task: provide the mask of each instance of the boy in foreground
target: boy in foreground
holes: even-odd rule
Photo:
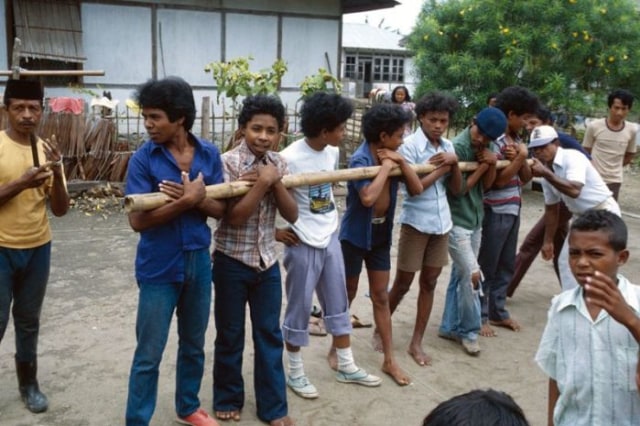
[[[347,208],[342,220],[339,237],[341,242],[346,272],[347,291],[350,305],[357,293],[358,283],[363,261],[366,265],[375,321],[382,345],[384,356],[382,371],[389,375],[398,385],[408,385],[411,379],[398,366],[392,352],[391,321],[387,288],[389,280],[391,263],[390,256],[392,229],[400,177],[389,177],[392,169],[399,165],[409,194],[416,195],[422,192],[422,185],[418,176],[405,159],[397,151],[401,144],[405,126],[411,116],[396,104],[378,104],[371,108],[362,118],[362,124],[365,140],[351,156],[349,168],[362,167],[381,166],[375,178],[348,182]]]
[[[569,265],[580,286],[564,292],[554,298],[548,316],[548,321],[535,358],[540,367],[549,377],[549,400],[548,425],[635,425],[640,417],[638,350],[640,338],[640,288],[618,273],[618,268],[626,263],[629,257],[626,226],[620,217],[606,210],[589,210],[572,222],[569,237]]]
[[[339,219],[331,183],[299,186],[292,190],[299,212],[298,220],[290,225],[289,229],[276,230],[276,239],[286,244],[283,262],[287,272],[286,279],[287,304],[283,326],[283,331],[289,368],[287,379],[287,386],[300,397],[310,399],[319,397],[318,391],[305,374],[300,348],[309,344],[309,316],[312,310],[312,301],[314,290],[317,294],[327,331],[333,336],[333,347],[329,355],[330,365],[336,370],[336,379],[343,383],[354,383],[371,387],[381,385],[381,378],[369,374],[355,364],[350,342],[351,326],[345,279],[344,264],[338,234]],[[339,95],[319,92],[305,100],[301,113],[301,127],[305,137],[294,142],[281,152],[291,173],[304,173],[336,170],[339,160],[339,145],[344,136],[346,120],[351,116],[353,109],[351,102]]]

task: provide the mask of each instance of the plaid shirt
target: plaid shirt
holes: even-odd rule
[[[270,191],[261,201],[258,208],[249,218],[246,223],[240,226],[232,226],[223,219],[219,220],[215,235],[215,249],[259,271],[264,271],[273,265],[277,260],[275,233],[276,205],[275,198]],[[262,159],[257,158],[250,150],[244,140],[235,148],[222,155],[225,182],[237,181],[241,175],[256,169]],[[266,154],[269,161],[277,167],[281,175],[288,174],[286,162],[279,153],[271,151]],[[238,202],[238,199],[231,199],[230,203]]]

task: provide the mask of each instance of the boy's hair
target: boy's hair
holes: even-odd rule
[[[512,86],[504,89],[499,93],[496,99],[496,107],[502,110],[508,118],[510,112],[513,112],[515,115],[520,116],[526,114],[535,114],[538,108],[539,104],[537,96],[527,89],[519,86]]]
[[[399,129],[403,128],[412,119],[411,115],[407,112],[398,104],[376,104],[365,113],[362,118],[362,131],[366,141],[376,143],[380,141],[380,136],[384,131],[387,135],[391,135]]]
[[[623,105],[628,106],[630,110],[633,104],[634,98],[633,94],[630,91],[622,89],[617,89],[610,93],[607,100],[609,109],[613,104],[615,99],[619,99]]]
[[[405,101],[405,102],[409,102],[411,101],[411,97],[409,91],[406,86],[397,86],[392,90],[391,95],[391,102],[396,104],[395,100],[395,96],[397,91],[400,90],[404,90],[405,94],[406,94]]]
[[[530,426],[521,408],[507,393],[489,389],[487,390],[476,390],[456,396],[440,404],[429,413],[423,422],[423,426]]]
[[[541,104],[540,104],[537,109],[535,113],[535,116],[544,123],[548,123],[552,126],[554,121],[551,111],[545,106]]]
[[[351,101],[337,94],[330,94],[322,92],[317,92],[306,99],[300,111],[301,117],[301,129],[304,135],[312,138],[318,136],[323,130],[332,131],[350,118],[354,109]]]
[[[239,127],[245,127],[248,122],[256,115],[261,114],[265,114],[273,116],[276,120],[278,124],[278,130],[280,131],[284,128],[285,116],[285,108],[279,98],[273,95],[253,95],[244,99],[242,108],[238,116],[238,123]]]
[[[156,108],[165,112],[170,122],[174,122],[184,117],[183,127],[187,131],[191,130],[196,116],[196,108],[192,88],[186,81],[179,77],[171,76],[160,80],[151,79],[139,86],[134,96],[141,108]]]
[[[570,231],[599,231],[607,233],[609,238],[609,243],[616,253],[626,249],[627,245],[628,235],[627,227],[623,219],[611,212],[606,210],[589,210],[577,217],[571,224]]]
[[[416,104],[414,110],[417,117],[420,117],[425,114],[432,111],[439,112],[448,112],[450,118],[452,118],[458,107],[458,103],[453,97],[437,92],[433,92],[422,97]]]

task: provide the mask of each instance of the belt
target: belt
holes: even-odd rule
[[[382,224],[386,222],[386,217],[382,216],[384,217],[373,217],[371,221],[371,223],[375,225]]]

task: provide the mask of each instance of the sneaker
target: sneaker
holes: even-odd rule
[[[369,387],[374,387],[378,386],[382,383],[382,379],[380,377],[367,373],[363,368],[358,368],[355,372],[351,373],[346,373],[341,371],[337,371],[336,376],[337,381],[343,383],[351,383]]]
[[[193,413],[185,417],[178,417],[176,420],[178,423],[187,425],[196,426],[219,426],[219,423],[215,421],[212,417],[210,417],[206,411],[200,408]]]
[[[305,374],[301,377],[293,378],[287,375],[287,385],[294,393],[303,398],[308,399],[313,399],[318,398],[319,394],[316,388],[308,379]]]
[[[463,339],[462,339],[461,343],[466,353],[472,356],[477,356],[480,352],[480,348],[479,344],[477,340]]]

